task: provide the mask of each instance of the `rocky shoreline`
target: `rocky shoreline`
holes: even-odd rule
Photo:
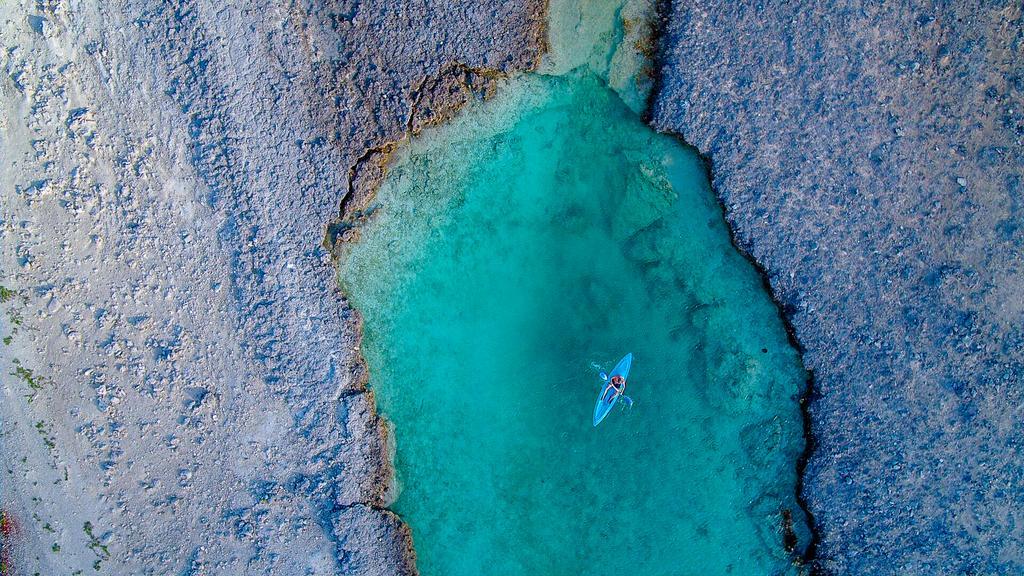
[[[320,242],[349,189],[348,172],[368,150],[402,138],[416,117],[417,85],[439,88],[433,106],[446,109],[441,81],[453,65],[507,72],[532,66],[542,49],[543,4],[407,3],[379,2],[323,5],[317,2],[225,5],[197,0],[170,4],[132,1],[86,5],[60,1],[0,7],[4,160],[1,263],[7,343],[1,350],[5,377],[0,444],[7,470],[0,482],[5,570],[51,573],[98,569],[118,573],[309,573],[395,574],[415,572],[408,530],[387,509],[392,485],[385,423],[377,417],[358,352],[358,318],[339,295],[332,260]]]
[[[1024,564],[1024,539],[1011,496],[1019,490],[1023,471],[1013,449],[1021,432],[1019,378],[1024,369],[1020,273],[1022,140],[1022,26],[1019,6],[1003,3],[927,6],[909,2],[877,4],[843,3],[827,10],[815,4],[723,6],[672,2],[662,45],[662,77],[651,116],[655,127],[679,134],[713,161],[712,178],[739,247],[761,265],[815,379],[808,410],[815,448],[804,468],[802,494],[818,530],[813,570],[833,574],[1017,573]]]
[[[810,402],[815,396],[815,383],[814,372],[805,365],[804,369],[808,376],[799,399],[803,425],[804,449],[795,463],[797,474],[796,500],[802,515],[802,522],[798,523],[793,510],[783,510],[783,524],[782,528],[784,545],[793,558],[795,564],[807,568],[812,575],[821,573],[817,558],[818,533],[813,512],[808,505],[804,485],[806,469],[815,451],[816,441],[810,406]],[[734,246],[754,268],[760,277],[765,290],[777,308],[791,346],[803,357],[804,349],[798,338],[796,332],[787,315],[783,313],[784,305],[776,296],[771,284],[770,277],[762,264],[758,261],[737,242],[734,229],[729,225],[730,238]],[[726,210],[721,194],[714,185],[714,168],[712,159],[706,155],[701,155],[712,189],[724,214]]]

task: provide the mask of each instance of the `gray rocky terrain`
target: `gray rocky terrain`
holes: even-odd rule
[[[490,91],[496,76],[534,66],[542,49],[543,1],[280,2],[11,0],[0,3],[0,398],[0,572],[7,574],[396,574],[416,572],[409,532],[386,507],[393,498],[387,425],[377,417],[358,350],[359,319],[337,292],[329,249],[335,235],[350,233],[394,143]],[[1024,25],[1019,2],[788,2],[719,3],[674,1],[665,5],[661,71],[650,117],[657,128],[679,134],[705,155],[738,245],[761,265],[816,381],[808,406],[814,448],[806,464],[802,495],[817,527],[814,568],[828,574],[1017,574],[1024,571],[1021,377],[1024,373]]]
[[[802,494],[817,525],[816,570],[831,574],[1024,574],[1024,464],[1022,460],[1024,348],[1024,26],[1020,2],[998,1],[791,2],[726,3],[678,0],[667,6],[660,84],[651,117],[659,129],[678,133],[705,155],[738,245],[761,264],[816,380],[808,406],[815,445],[806,466]]]
[[[281,2],[14,0],[0,3],[0,275],[2,310],[0,433],[3,574],[395,574],[415,572],[408,530],[385,507],[393,498],[386,424],[377,418],[358,352],[358,318],[341,299],[324,239],[353,183],[372,182],[374,162],[410,129],[438,120],[486,90],[489,77],[535,65],[542,47],[542,2]]]

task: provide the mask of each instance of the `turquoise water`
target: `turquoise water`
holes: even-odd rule
[[[638,98],[608,88],[616,57],[606,47],[623,41],[615,10],[602,12],[609,26],[594,33],[598,63],[559,57],[560,43],[544,71],[505,81],[494,100],[472,106],[447,125],[424,132],[397,152],[358,243],[342,246],[339,272],[343,286],[366,320],[363,347],[381,412],[395,424],[399,495],[393,507],[411,527],[423,575],[680,575],[797,573],[783,546],[781,510],[795,510],[795,463],[804,444],[797,400],[805,375],[754,269],[734,250],[698,157],[675,140],[651,131],[636,115]],[[597,369],[610,369],[626,351],[636,355],[628,389],[636,404],[631,410],[616,410],[596,429],[590,417],[601,386]],[[563,5],[553,4],[552,26]]]

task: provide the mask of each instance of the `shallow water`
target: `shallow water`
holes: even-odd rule
[[[493,100],[472,106],[449,124],[423,133],[397,153],[358,243],[344,246],[340,267],[341,283],[365,318],[364,350],[381,411],[395,424],[400,495],[393,507],[410,524],[423,575],[610,574],[765,574],[797,572],[782,545],[782,509],[792,509],[802,530],[795,500],[795,463],[804,443],[796,399],[805,375],[754,269],[734,250],[698,157],[677,141],[651,131],[636,115],[636,93],[623,98],[607,87],[615,51],[597,46],[598,62],[559,57],[560,44],[554,40],[555,54],[543,71],[504,82]],[[601,386],[597,366],[607,370],[627,351],[636,355],[627,392],[636,400],[632,410],[615,410],[598,428],[591,427],[591,414]],[[621,27],[612,27],[614,8],[604,33],[596,23],[593,44],[621,42]],[[552,5],[554,27],[562,2]]]

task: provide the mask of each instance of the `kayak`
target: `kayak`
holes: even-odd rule
[[[625,381],[628,377],[632,361],[632,353],[627,353],[618,363],[608,376],[608,383],[603,387],[596,404],[593,417],[593,426],[597,426],[608,414],[615,405],[621,395],[617,393],[610,383],[615,376],[621,376]]]

